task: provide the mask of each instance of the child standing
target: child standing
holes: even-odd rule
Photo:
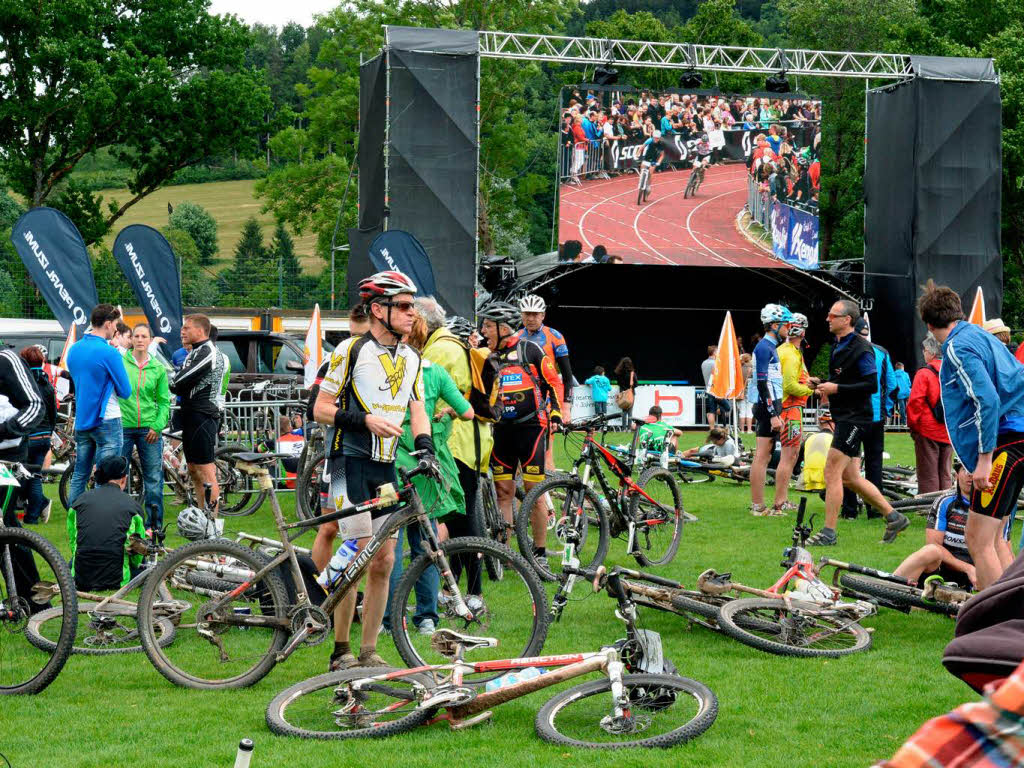
[[[607,412],[607,403],[611,385],[610,381],[605,375],[605,369],[601,366],[595,366],[593,375],[586,380],[585,384],[591,387],[594,406],[595,415],[605,415]]]

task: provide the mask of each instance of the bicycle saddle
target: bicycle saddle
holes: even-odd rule
[[[232,454],[230,458],[236,462],[241,462],[256,465],[265,465],[275,463],[282,458],[288,458],[289,454],[246,452]]]
[[[479,648],[489,648],[498,646],[498,640],[494,638],[465,635],[449,629],[439,629],[434,632],[431,638],[431,647],[437,652],[448,657],[454,657],[459,646],[465,651],[469,651]]]

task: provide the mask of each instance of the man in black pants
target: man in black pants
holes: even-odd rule
[[[42,399],[25,363],[11,347],[5,347],[0,352],[0,459],[9,461],[24,462],[27,457],[28,443],[26,437],[43,417],[44,407]],[[18,594],[29,595],[32,587],[40,578],[31,554],[21,548],[13,547],[12,555]],[[3,511],[4,524],[11,527],[21,527],[16,514],[15,506],[12,502]],[[47,606],[33,604],[32,613]]]
[[[812,377],[811,382],[817,393],[827,398],[836,429],[825,465],[826,501],[825,525],[820,532],[807,541],[807,545],[832,546],[837,543],[836,528],[841,506],[844,486],[851,489],[886,516],[886,527],[882,541],[890,544],[901,531],[909,526],[909,521],[902,513],[895,512],[876,486],[861,476],[853,461],[859,454],[872,420],[871,394],[878,389],[874,353],[869,342],[854,332],[854,325],[861,316],[857,304],[849,300],[839,300],[832,306],[827,316],[830,331],[837,337],[830,356],[830,378],[824,382]]]

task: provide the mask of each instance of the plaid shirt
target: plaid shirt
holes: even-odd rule
[[[951,712],[928,721],[902,746],[890,761],[879,763],[874,768],[999,768],[1024,765],[1024,661],[1008,679],[986,686],[985,701],[964,704]]]

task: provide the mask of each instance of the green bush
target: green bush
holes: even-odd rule
[[[217,232],[217,224],[214,218],[202,207],[194,203],[186,201],[176,205],[169,219],[170,228],[184,231],[190,235],[198,251],[198,263],[204,265],[211,264],[218,251]]]

